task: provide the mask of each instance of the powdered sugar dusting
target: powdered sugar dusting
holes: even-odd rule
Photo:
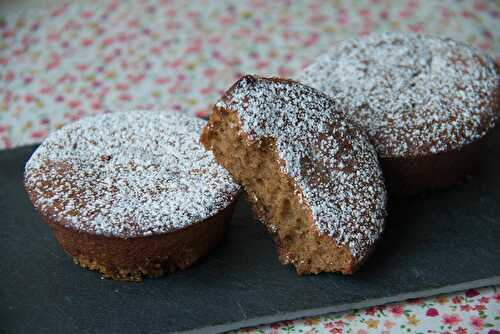
[[[415,34],[399,33],[385,33],[344,41],[324,55],[298,75],[297,80],[316,88],[335,98],[348,112],[351,118],[366,129],[381,157],[402,157],[432,154],[458,148],[480,138],[496,125],[498,115],[493,108],[494,93],[500,86],[494,63],[489,57],[481,55],[471,47],[449,39]]]
[[[386,194],[382,176],[374,148],[369,144],[365,135],[360,129],[346,121],[343,113],[338,110],[333,100],[316,90],[292,81],[246,76],[235,84],[231,90],[216,104],[216,108],[227,109],[237,112],[241,122],[242,131],[254,142],[270,137],[275,140],[278,154],[282,161],[282,171],[294,180],[299,189],[298,194],[310,209],[315,223],[320,233],[331,236],[338,244],[347,246],[353,255],[359,259],[363,258],[381,234],[384,226]]]
[[[199,135],[206,122],[189,116],[164,112],[146,111],[135,111],[102,115],[85,119],[69,125],[51,134],[36,151],[25,166],[25,183],[35,205],[42,214],[68,227],[93,233],[127,238],[169,232],[182,229],[212,216],[234,201],[239,189],[226,170],[217,164],[211,152],[205,150],[198,142]]]

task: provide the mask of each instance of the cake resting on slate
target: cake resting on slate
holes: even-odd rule
[[[156,276],[179,269],[185,269],[210,251],[220,240],[232,213],[232,206],[240,190],[227,171],[216,163],[211,152],[205,150],[198,141],[200,131],[206,121],[169,112],[136,111],[110,114],[88,118],[66,126],[50,135],[35,152],[26,165],[25,174],[25,186],[31,200],[43,219],[51,228],[62,247],[81,266],[98,271],[106,277],[123,280],[140,280],[144,277]]]
[[[201,138],[202,144],[214,152],[215,157],[245,189],[255,214],[274,236],[281,262],[294,264],[299,274],[317,273],[324,271],[351,274],[369,256],[384,228],[386,195],[383,179],[375,151],[362,130],[345,118],[335,101],[319,91],[290,80],[245,76],[231,87],[216,105]]]

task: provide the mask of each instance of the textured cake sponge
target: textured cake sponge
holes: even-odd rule
[[[292,263],[300,274],[317,273],[324,271],[351,274],[370,253],[383,231],[386,213],[386,193],[383,179],[375,151],[363,132],[347,120],[331,98],[314,89],[290,80],[245,76],[233,85],[216,105],[207,125],[202,132],[201,143],[214,152],[215,157],[245,189],[255,214],[275,237],[280,259],[283,264]]]

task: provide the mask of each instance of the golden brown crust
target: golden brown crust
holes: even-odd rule
[[[413,158],[381,158],[380,160],[384,174],[388,191],[392,196],[401,197],[412,195],[423,192],[441,189],[448,187],[464,179],[466,175],[473,174],[478,168],[480,164],[480,154],[483,146],[490,136],[489,134],[474,142],[463,146],[461,149],[444,152],[437,154]]]
[[[165,234],[142,237],[126,238],[110,237],[101,235],[97,235],[82,231],[77,231],[54,222],[46,217],[41,217],[52,229],[56,238],[62,247],[80,266],[97,271],[104,277],[117,280],[134,281],[140,281],[146,277],[155,277],[181,269],[185,269],[189,267],[215,247],[223,236],[225,224],[229,222],[233,209],[233,204],[212,217],[185,229]]]

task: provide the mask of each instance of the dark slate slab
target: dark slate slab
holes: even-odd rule
[[[393,203],[391,217],[387,231],[372,259],[353,277],[330,274],[299,277],[290,266],[281,266],[278,262],[271,239],[261,225],[253,222],[245,203],[241,202],[224,241],[208,258],[189,270],[158,279],[150,279],[142,283],[126,283],[100,279],[98,275],[74,265],[33,210],[23,190],[21,176],[24,164],[35,147],[24,147],[0,153],[0,332],[19,333],[159,333],[182,331],[216,332],[280,320],[337,311],[451,291],[500,283],[500,144],[496,136],[496,143],[489,148],[482,172],[466,183],[443,192]]]

